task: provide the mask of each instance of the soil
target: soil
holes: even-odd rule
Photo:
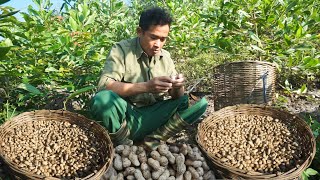
[[[320,90],[316,90],[306,94],[300,95],[281,95],[277,100],[272,106],[278,107],[288,111],[293,114],[301,116],[302,118],[307,117],[313,117],[311,118],[320,122]],[[208,106],[207,110],[203,116],[195,123],[186,128],[185,130],[179,133],[175,136],[168,140],[169,143],[181,143],[196,144],[195,135],[196,137],[197,127],[198,123],[214,112],[214,101],[212,95],[205,93],[191,93],[190,97],[191,103],[204,96],[206,96],[208,102]],[[6,174],[4,169],[4,165],[0,163],[0,179],[4,179]]]

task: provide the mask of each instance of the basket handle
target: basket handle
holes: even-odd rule
[[[269,71],[267,71],[258,78],[256,83],[252,89],[247,99],[247,103],[249,103],[250,98],[251,99],[253,91],[254,91],[257,85],[260,81],[261,79],[263,84],[263,85],[262,89],[263,87],[263,97],[264,103],[267,103],[267,91],[266,93],[267,87],[266,89],[267,83],[267,78]]]
[[[268,71],[261,76],[261,77],[263,81],[263,94],[264,102],[267,103],[267,99],[266,90],[267,81]]]

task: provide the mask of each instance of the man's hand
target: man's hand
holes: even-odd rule
[[[173,76],[171,77],[172,81],[172,89],[179,89],[183,87],[184,87],[184,82],[185,80],[183,75],[181,74],[177,74],[179,75]]]
[[[147,82],[148,92],[155,93],[161,93],[166,92],[170,89],[171,89],[173,85],[173,81],[170,77],[166,76],[162,76],[160,77],[156,77],[152,79]]]
[[[179,75],[173,76],[171,77],[172,81],[172,89],[170,89],[169,93],[172,97],[174,99],[181,97],[184,93],[184,89],[185,79],[183,75],[181,74],[177,74]]]
[[[111,90],[123,97],[126,97],[143,93],[161,93],[168,92],[173,99],[177,98],[183,95],[184,93],[184,82],[185,80],[182,74],[178,74],[173,78],[166,76],[156,77],[146,82],[134,83],[127,83],[115,81],[111,80],[106,87],[106,89]]]

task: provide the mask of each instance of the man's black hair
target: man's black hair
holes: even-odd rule
[[[151,25],[168,25],[170,26],[173,20],[171,16],[166,10],[159,7],[152,7],[152,8],[142,11],[139,22],[139,27],[141,27],[143,31],[147,31]]]

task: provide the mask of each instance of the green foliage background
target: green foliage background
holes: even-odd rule
[[[200,77],[210,78],[210,72],[215,65],[229,61],[244,60],[260,60],[278,63],[281,74],[278,83],[284,87],[299,88],[301,84],[305,84],[310,88],[314,87],[315,79],[319,78],[320,70],[319,53],[319,25],[320,19],[319,12],[320,8],[319,1],[313,0],[308,1],[294,0],[285,1],[281,0],[272,1],[266,0],[231,1],[219,0],[215,1],[207,0],[195,0],[191,2],[187,0],[145,1],[138,0],[132,1],[129,5],[117,0],[100,1],[96,0],[66,0],[60,10],[52,10],[50,0],[35,0],[36,8],[29,6],[27,13],[21,13],[24,20],[20,21],[10,14],[16,13],[13,8],[1,6],[0,27],[0,36],[4,39],[0,41],[1,54],[0,75],[0,84],[1,104],[0,108],[2,121],[11,116],[13,109],[17,112],[63,105],[63,100],[72,93],[87,87],[95,86],[104,63],[105,58],[112,44],[126,38],[134,37],[140,12],[146,7],[156,5],[169,9],[175,19],[166,48],[172,53],[173,59],[177,62],[179,71],[185,74],[190,81]],[[87,93],[82,93],[75,97],[83,106],[79,109],[84,109],[94,91],[90,87]]]
[[[60,10],[51,9],[50,0],[34,0],[35,8],[28,6],[28,13],[21,13],[23,20],[19,21],[13,15],[18,12],[10,7],[0,6],[0,124],[17,113],[39,109],[75,108],[73,102],[78,102],[76,111],[83,114],[87,113],[89,100],[93,94],[107,54],[112,44],[123,39],[134,37],[140,12],[147,7],[155,5],[167,8],[174,15],[175,21],[171,28],[169,40],[165,47],[172,55],[178,66],[179,71],[185,74],[190,82],[200,77],[211,78],[210,73],[215,65],[232,61],[257,60],[272,62],[278,64],[279,70],[278,86],[288,90],[295,90],[301,88],[315,88],[320,78],[320,13],[320,1],[316,0],[205,0],[157,0],[153,1],[133,0],[128,4],[118,0],[65,0]]]

